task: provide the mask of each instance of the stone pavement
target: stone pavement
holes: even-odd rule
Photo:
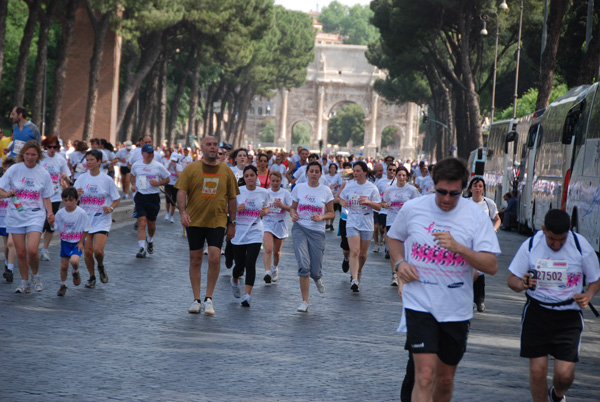
[[[154,254],[145,260],[136,259],[137,243],[130,219],[111,232],[107,246],[106,266],[111,281],[105,285],[99,282],[94,290],[71,286],[64,298],[55,296],[59,286],[58,241],[51,248],[52,262],[41,262],[44,292],[21,295],[13,293],[20,277],[12,284],[0,283],[0,401],[105,401],[398,401],[407,355],[403,348],[405,335],[396,333],[402,306],[395,288],[390,286],[390,267],[383,255],[370,252],[359,295],[349,290],[349,276],[341,271],[341,254],[337,235],[328,232],[324,271],[327,290],[322,296],[311,283],[311,306],[308,313],[295,312],[301,300],[291,239],[284,244],[279,283],[266,286],[262,280],[262,252],[259,258],[257,280],[250,309],[244,308],[232,296],[229,285],[230,271],[223,265],[214,298],[215,316],[193,315],[186,311],[193,298],[188,277],[187,243],[179,223],[166,223],[160,214]],[[519,357],[519,325],[524,296],[506,288],[506,267],[525,236],[501,231],[499,235],[503,253],[499,258],[500,273],[487,279],[487,312],[474,314],[467,351],[456,375],[454,401],[528,401],[528,361]],[[570,401],[598,401],[600,394],[600,320],[585,312],[586,323],[575,383],[567,396]],[[85,266],[81,266],[83,283],[88,278]],[[204,294],[206,270],[204,261],[202,298]]]

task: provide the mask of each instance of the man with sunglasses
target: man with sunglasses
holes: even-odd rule
[[[412,353],[415,365],[415,382],[411,400],[432,400],[450,401],[452,396],[454,375],[458,364],[465,352],[470,321],[473,316],[472,303],[474,268],[494,276],[497,270],[496,254],[500,254],[500,247],[490,219],[478,205],[462,197],[462,190],[466,187],[469,175],[466,166],[457,159],[448,158],[439,162],[433,170],[434,194],[426,195],[405,203],[388,232],[389,249],[399,279],[403,285],[399,289],[404,307],[399,332],[407,332],[405,348]]]

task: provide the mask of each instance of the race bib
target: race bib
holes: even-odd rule
[[[353,194],[350,201],[351,205],[351,210],[356,211],[363,211],[367,210],[367,206],[359,204],[359,200],[362,198],[366,198],[366,197],[355,194]]]
[[[13,151],[15,154],[19,154],[20,150],[22,149],[25,144],[25,142],[20,140],[14,140],[14,144]]]
[[[278,214],[281,213],[281,208],[277,207],[274,206],[274,203],[273,203],[269,205],[269,212],[274,214]],[[280,201],[282,200],[279,198],[276,198],[273,202]]]
[[[85,168],[83,164],[82,163],[78,163],[75,168],[75,172],[79,173],[83,173],[85,172]]]
[[[536,262],[537,278],[537,287],[545,289],[555,289],[564,288],[568,282],[568,276],[567,272],[568,266],[568,261],[555,260],[541,259]]]
[[[147,177],[144,175],[142,175],[137,177],[136,182],[137,187],[139,190],[143,190],[147,188],[148,183],[147,182]]]

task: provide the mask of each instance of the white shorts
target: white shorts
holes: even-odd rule
[[[32,232],[38,232],[42,233],[43,231],[43,224],[41,225],[32,225],[21,227],[7,227],[6,230],[9,234],[26,234]]]
[[[348,238],[356,236],[360,236],[361,241],[369,241],[372,239],[373,235],[373,231],[370,231],[360,230],[354,227],[350,226],[346,226],[346,237]]]

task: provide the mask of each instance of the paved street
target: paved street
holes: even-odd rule
[[[98,401],[103,400],[180,401],[398,401],[407,354],[403,349],[405,335],[396,333],[402,307],[395,288],[390,286],[390,267],[383,255],[370,252],[359,295],[349,290],[349,275],[341,273],[341,252],[337,235],[328,232],[324,274],[327,291],[322,296],[311,283],[311,306],[308,313],[295,312],[301,300],[291,239],[285,242],[279,283],[266,286],[262,280],[262,252],[259,258],[257,280],[250,309],[241,307],[229,287],[230,272],[222,261],[221,274],[214,297],[215,316],[193,315],[186,311],[193,298],[188,278],[187,243],[179,223],[165,223],[160,214],[154,254],[145,260],[136,259],[137,243],[131,219],[109,234],[106,265],[111,281],[92,290],[70,285],[65,298],[55,296],[59,286],[59,263],[57,241],[51,247],[52,262],[41,262],[44,292],[21,295],[13,293],[20,277],[12,284],[0,283],[0,354],[1,358],[0,399],[10,401]],[[471,327],[468,350],[457,372],[454,401],[528,401],[528,361],[519,357],[519,320],[525,295],[512,292],[506,286],[506,267],[524,237],[514,233],[500,232],[503,254],[499,259],[500,273],[487,279],[487,312],[476,314]],[[585,312],[586,323],[575,383],[568,395],[568,401],[597,401],[600,394],[600,320]],[[82,281],[89,277],[82,263]],[[203,296],[206,271],[203,267]]]

